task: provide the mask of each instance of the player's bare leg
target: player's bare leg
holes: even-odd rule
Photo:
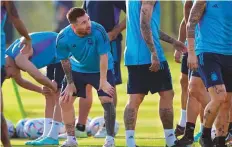
[[[181,90],[181,115],[180,120],[177,126],[176,125],[175,135],[178,136],[183,135],[184,133],[184,132],[186,125],[186,117],[187,117],[186,115],[187,111],[186,113],[186,108],[188,96],[188,75],[182,73],[181,76],[180,80]]]
[[[124,123],[126,131],[126,142],[127,146],[131,147],[135,147],[136,145],[134,136],[135,134],[135,128],[137,119],[137,115],[140,104],[142,103],[145,95],[143,94],[132,94],[128,95],[130,96],[125,108],[124,113]]]

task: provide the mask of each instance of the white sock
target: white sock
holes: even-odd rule
[[[107,141],[113,141],[114,139],[114,137],[110,136],[107,135],[106,138]]]
[[[182,127],[186,127],[186,110],[183,110],[182,108],[181,113],[181,118],[179,122],[179,125]]]
[[[136,146],[134,136],[134,132],[136,131],[132,130],[126,130],[126,143],[128,147],[135,147]]]
[[[200,128],[199,132],[202,132],[203,130],[203,123],[200,124]]]
[[[164,132],[167,146],[169,147],[175,145],[175,141],[177,140],[174,133],[174,129],[164,129]]]
[[[61,122],[58,122],[53,120],[51,129],[50,130],[47,136],[57,140],[58,139],[59,131],[61,124]]]
[[[46,137],[48,134],[51,128],[52,124],[52,119],[50,118],[44,118],[44,129],[42,137]]]
[[[67,141],[72,144],[77,144],[77,141],[75,136],[67,136]]]

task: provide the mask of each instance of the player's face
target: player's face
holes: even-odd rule
[[[76,32],[78,32],[78,33],[83,35],[87,35],[91,33],[91,22],[89,17],[86,13],[84,16],[80,17],[77,19],[77,23],[75,25]]]

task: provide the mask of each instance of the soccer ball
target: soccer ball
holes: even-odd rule
[[[20,119],[16,125],[16,133],[19,138],[26,138],[26,135],[24,133],[24,127],[25,123],[30,119],[21,119],[21,121]]]
[[[24,132],[25,136],[31,138],[31,139],[35,139],[39,137],[43,134],[44,126],[43,120],[41,119],[33,119],[28,121],[27,121],[24,126]]]
[[[89,125],[89,128],[88,128],[90,132],[90,134],[94,136],[99,130],[102,126],[103,128],[103,126],[105,122],[104,117],[96,117],[92,119]]]
[[[13,137],[15,133],[15,129],[13,124],[10,120],[6,120],[8,130],[8,134],[9,138]]]
[[[96,117],[93,119],[92,120],[89,125],[89,129],[88,127],[90,134],[94,136],[99,130],[99,129],[103,127],[105,123],[104,117]],[[119,124],[116,120],[115,122],[115,129],[114,127],[115,136],[118,132],[119,128]]]
[[[90,121],[91,123],[91,118],[88,117],[85,125],[86,125],[86,131],[88,136],[91,136],[91,132],[89,127]],[[78,116],[75,121],[75,127],[77,125],[78,121]]]

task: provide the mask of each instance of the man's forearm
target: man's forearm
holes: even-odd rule
[[[28,32],[25,27],[25,26],[19,17],[18,13],[13,1],[6,1],[5,4],[8,14],[12,22],[19,33],[20,35],[24,36],[27,40],[31,40],[30,35],[29,37]]]
[[[155,2],[156,1],[143,1],[142,4],[140,15],[140,28],[142,36],[146,43],[151,53],[156,53],[156,49],[155,47],[153,38],[150,24],[152,15],[153,9]]]
[[[200,20],[204,12],[205,7],[206,3],[205,1],[197,1],[193,7],[190,13],[190,15],[187,26],[187,32],[188,48],[188,52],[194,52],[195,48],[195,29],[197,24]]]
[[[183,19],[180,25],[179,32],[178,40],[182,42],[183,44],[186,40],[186,27],[185,20]]]
[[[70,60],[68,59],[64,59],[66,60],[61,60],[61,62],[66,78],[68,84],[74,83],[73,82],[73,80],[71,67]]]
[[[204,12],[205,7],[206,3],[205,1],[197,1],[193,7],[190,13],[190,15],[187,26],[187,38],[195,38],[195,30],[196,26],[200,20]]]
[[[104,54],[100,56],[100,80],[107,80],[107,76],[108,66],[108,55],[106,54]]]
[[[171,44],[173,44],[176,40],[165,33],[160,30],[160,34],[159,32],[160,38],[161,40]]]
[[[116,25],[112,31],[116,31],[118,34],[122,32],[126,27],[126,18],[122,21],[117,25]]]
[[[20,79],[15,79],[15,80],[19,86],[20,86],[28,90],[40,93],[42,92],[41,87],[38,86],[30,82],[29,81],[22,78]]]

